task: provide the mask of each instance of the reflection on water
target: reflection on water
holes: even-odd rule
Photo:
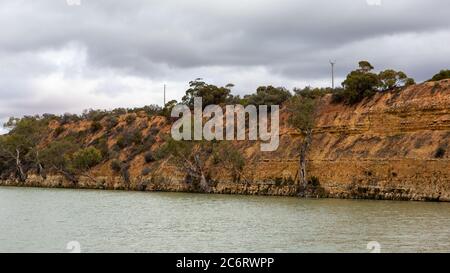
[[[79,242],[82,252],[368,252],[367,245],[371,240],[381,243],[381,252],[450,252],[450,203],[436,203],[322,199],[304,199],[284,197],[266,197],[200,194],[134,192],[0,187],[0,252],[67,252],[66,247],[69,242]]]

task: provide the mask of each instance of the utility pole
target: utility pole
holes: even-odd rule
[[[163,107],[165,107],[166,103],[166,84],[164,84],[164,102]]]
[[[334,91],[334,66],[336,63],[336,61],[332,61],[330,60],[331,67],[332,83],[332,88]]]

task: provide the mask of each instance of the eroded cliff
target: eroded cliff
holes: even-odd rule
[[[402,91],[382,92],[353,106],[331,103],[331,94],[321,98],[316,113],[311,145],[307,154],[307,175],[310,182],[307,186],[299,185],[299,152],[303,139],[302,134],[288,126],[286,110],[282,111],[279,149],[273,152],[261,152],[257,141],[236,141],[232,145],[241,152],[246,162],[238,177],[226,166],[209,161],[205,163],[209,187],[205,190],[186,178],[186,171],[169,158],[148,162],[144,159],[144,151],[135,153],[128,148],[121,149],[117,156],[122,160],[133,155],[129,163],[129,180],[110,169],[111,160],[107,160],[89,171],[89,176],[80,176],[77,183],[70,182],[63,175],[51,174],[45,178],[32,172],[24,183],[10,178],[0,182],[4,185],[53,187],[66,187],[160,191],[174,191],[274,195],[349,198],[450,201],[450,80],[411,86]],[[114,129],[133,127],[141,131],[144,136],[155,134],[155,140],[150,149],[154,152],[165,142],[164,134],[169,133],[170,125],[163,117],[138,115],[132,124],[126,122],[126,116],[121,117]],[[84,135],[87,143],[92,143],[101,138],[105,138],[110,149],[118,142],[117,138],[102,130]],[[82,121],[66,125],[64,134],[87,131],[91,122]],[[42,145],[50,143],[55,137],[51,134]],[[56,130],[58,124],[51,124],[52,130]]]

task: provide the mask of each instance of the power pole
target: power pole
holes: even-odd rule
[[[164,84],[164,102],[163,107],[165,107],[166,103],[166,84]]]
[[[334,91],[334,66],[336,63],[336,61],[332,61],[330,60],[331,67],[332,83],[332,88]]]

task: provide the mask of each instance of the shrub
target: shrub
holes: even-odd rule
[[[260,105],[269,105],[267,106],[276,105],[280,105],[287,100],[292,96],[290,92],[286,89],[282,87],[278,87],[276,88],[272,86],[262,86],[258,87],[255,94],[248,95],[244,97],[246,104],[255,105],[259,106]]]
[[[40,159],[42,164],[47,168],[52,168],[54,167],[58,169],[65,169],[69,166],[70,162],[70,157],[73,153],[79,149],[79,145],[75,144],[73,140],[69,138],[65,138],[67,139],[61,140],[53,141],[40,152]]]
[[[100,138],[96,140],[93,144],[101,153],[103,158],[108,158],[109,156],[109,149],[107,141],[107,138],[103,136],[103,137]]]
[[[142,143],[142,133],[138,130],[136,130],[132,132],[128,131],[119,136],[116,143],[119,148],[122,149],[123,149],[133,144],[137,145]]]
[[[231,164],[236,171],[242,171],[242,170],[245,165],[245,160],[241,152],[234,148],[229,150],[226,157],[225,156],[225,160]]]
[[[117,117],[115,116],[109,116],[106,121],[108,131],[109,130],[110,130],[118,125],[119,122]]]
[[[231,90],[233,86],[231,83],[223,87],[219,87],[214,85],[205,83],[200,78],[195,80],[189,83],[190,88],[186,92],[182,99],[182,103],[192,108],[194,105],[194,97],[201,97],[203,106],[204,108],[208,105],[215,104],[217,105],[225,103],[232,99]],[[166,107],[166,108],[171,107],[175,105],[174,101],[170,101]]]
[[[113,109],[111,112],[113,115],[118,116],[123,115],[127,113],[127,109],[123,108],[115,108],[117,109]]]
[[[138,131],[134,131],[131,135],[131,141],[132,143],[138,145],[136,144],[141,144],[142,142],[142,134],[141,132],[137,130]]]
[[[217,165],[222,162],[222,161],[221,157],[219,153],[215,152],[214,154],[213,152],[212,163],[215,165]]]
[[[163,109],[160,106],[156,105],[147,105],[141,108],[138,108],[137,111],[144,111],[148,116],[152,116],[157,114]]]
[[[124,136],[119,136],[117,140],[116,145],[121,149],[123,149],[127,147],[129,145],[126,142],[126,140]]]
[[[115,128],[116,133],[122,133],[124,131],[124,127],[122,126],[118,127]]]
[[[313,88],[309,86],[304,87],[306,88],[294,88],[293,92],[294,90],[295,95],[306,98],[310,98],[313,99],[322,97],[327,94],[332,94],[337,88],[334,89],[334,90],[331,88]]]
[[[122,163],[121,169],[120,171],[121,175],[126,183],[130,183],[130,176],[129,169],[130,165],[126,163],[124,163],[123,165]]]
[[[143,143],[144,143],[146,147],[151,147],[156,141],[156,139],[154,135],[150,134],[148,135],[143,139]]]
[[[156,160],[155,157],[154,157],[152,152],[147,152],[144,157],[145,158],[145,162],[148,163],[154,162]]]
[[[174,106],[175,106],[179,103],[175,100],[170,100],[172,101],[167,102],[164,107],[160,112],[160,114],[168,119],[172,118],[171,117],[171,112]]]
[[[100,131],[102,128],[102,126],[100,122],[98,121],[93,121],[90,127],[91,132],[95,133],[96,132]]]
[[[445,79],[450,79],[450,70],[441,70],[441,71],[433,76],[429,81],[437,81]]]
[[[171,137],[166,140],[166,142],[157,149],[154,155],[156,159],[163,159],[169,157],[169,156],[173,156],[177,158],[183,158],[187,157],[192,153],[193,147],[193,142],[191,141],[177,141],[173,139]]]
[[[87,109],[83,111],[82,116],[83,119],[94,121],[99,121],[103,119],[108,113],[107,111],[103,110],[101,110]]]
[[[115,159],[113,160],[112,160],[110,164],[110,168],[116,173],[121,175],[125,181],[125,182],[129,183],[130,181],[129,167],[130,167],[129,163],[118,161],[120,160]]]
[[[153,125],[150,129],[150,133],[152,136],[156,136],[160,131],[160,130],[157,126]]]
[[[314,120],[315,100],[311,98],[307,97],[302,97],[297,95],[290,100],[288,104],[287,108],[291,114],[289,120],[290,125],[302,131],[306,131],[312,129],[314,125]]]
[[[408,77],[404,72],[400,71],[396,71],[391,69],[386,69],[388,70],[381,71],[378,75],[379,81],[379,85],[381,90],[388,90],[400,87],[408,86],[414,84],[415,82],[413,79]]]
[[[57,137],[62,134],[65,130],[66,129],[62,126],[60,126],[56,128],[54,132],[54,136]]]
[[[73,165],[76,169],[81,170],[86,170],[93,167],[101,162],[102,158],[101,152],[97,149],[94,147],[90,147],[82,149],[81,149],[74,153],[73,156]]]
[[[75,114],[65,113],[60,119],[60,124],[63,125],[73,122],[76,122],[80,120],[80,118],[79,116]]]
[[[235,147],[231,144],[226,142],[221,142],[217,148],[213,152],[212,159],[214,164],[218,164],[221,162],[225,164],[230,167],[233,173],[234,179],[237,179],[238,175],[243,169],[245,165],[245,160],[241,152]]]
[[[120,161],[116,159],[114,160],[112,160],[110,164],[111,169],[115,172],[119,173],[121,171],[122,167],[122,165]]]
[[[132,124],[136,119],[136,115],[134,114],[130,114],[126,116],[125,120],[128,125]]]
[[[436,151],[434,157],[437,158],[443,158],[446,152],[446,151],[443,147],[439,147]]]
[[[313,175],[310,179],[309,184],[312,186],[316,187],[320,186],[320,182],[318,177],[314,176]]]
[[[359,63],[360,68],[356,70],[349,73],[346,78],[342,84],[344,88],[339,95],[340,99],[350,104],[353,104],[359,102],[366,97],[374,95],[380,83],[378,75],[370,72],[373,68],[367,61],[363,61]]]

